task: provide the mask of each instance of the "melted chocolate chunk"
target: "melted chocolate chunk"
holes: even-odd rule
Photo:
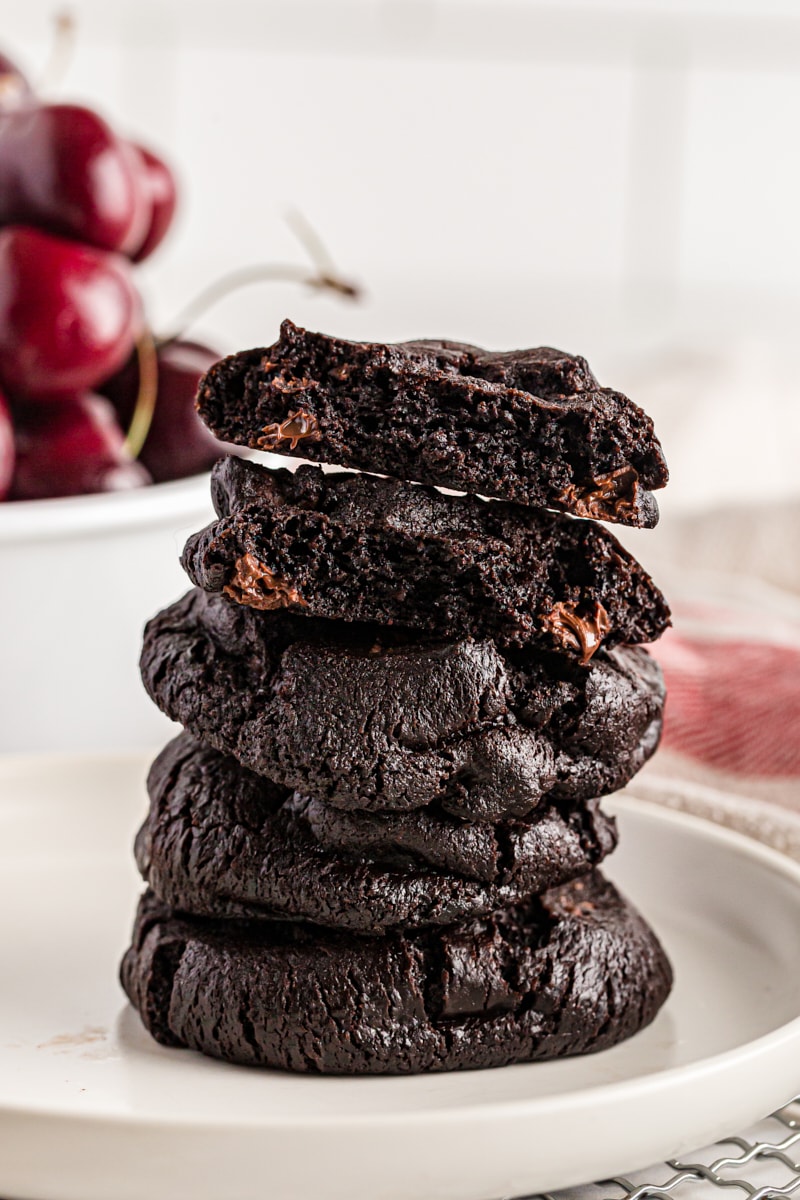
[[[262,436],[258,440],[258,447],[264,450],[273,451],[279,448],[281,442],[289,441],[289,450],[294,451],[301,440],[319,441],[321,434],[317,417],[298,408],[280,423],[275,422],[268,425],[264,428]]]
[[[563,507],[577,516],[620,523],[636,523],[625,518],[635,515],[639,507],[639,484],[637,472],[631,466],[622,468],[593,480],[590,486],[581,488],[571,483],[562,494]]]
[[[606,610],[600,602],[596,601],[590,614],[581,616],[577,613],[575,604],[559,602],[542,618],[544,628],[551,632],[556,642],[566,648],[580,651],[580,663],[586,665],[598,649],[611,626]]]
[[[443,944],[445,962],[442,973],[441,1013],[446,1017],[463,1017],[473,1014],[485,1015],[514,1010],[523,1000],[522,994],[511,987],[504,974],[507,964],[504,960],[506,947],[498,929],[490,927],[476,934],[475,930],[453,931]]]
[[[271,571],[252,554],[247,553],[236,561],[233,574],[223,589],[224,593],[237,603],[259,610],[268,611],[295,605],[306,606],[305,602],[296,589]]]

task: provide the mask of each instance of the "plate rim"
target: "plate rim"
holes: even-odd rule
[[[79,1114],[83,1120],[96,1120],[113,1125],[157,1126],[161,1128],[248,1129],[278,1128],[282,1129],[354,1127],[364,1128],[385,1123],[407,1127],[420,1123],[446,1124],[453,1120],[523,1117],[534,1119],[539,1108],[555,1109],[573,1107],[578,1097],[590,1097],[598,1103],[626,1099],[627,1092],[641,1094],[670,1085],[678,1078],[690,1083],[695,1076],[736,1064],[737,1060],[784,1040],[800,1039],[800,1007],[795,1017],[760,1037],[688,1064],[665,1068],[642,1075],[580,1088],[554,1095],[471,1102],[456,1108],[428,1109],[421,1113],[410,1109],[400,1113],[312,1114],[278,1114],[247,1120],[217,1114],[212,1118],[203,1116],[160,1118],[155,1121],[143,1114],[106,1112],[90,1108]],[[724,844],[740,856],[755,859],[796,886],[800,907],[800,864],[785,854],[745,834],[699,815],[667,806],[628,791],[603,798],[611,811],[645,812],[647,819],[683,828],[711,842]],[[25,773],[28,766],[46,772],[68,764],[74,768],[141,765],[147,760],[139,751],[105,752],[76,755],[68,754],[3,756],[0,760],[0,779],[6,776],[7,768]],[[0,1117],[12,1115],[72,1120],[73,1115],[58,1107],[28,1103],[10,1104],[0,1100]],[[800,826],[798,817],[770,805],[794,827]],[[421,1076],[399,1076],[398,1080],[418,1080]],[[675,781],[674,788],[680,788],[681,781]],[[363,1078],[352,1077],[356,1085]],[[531,1067],[537,1064],[511,1064]]]

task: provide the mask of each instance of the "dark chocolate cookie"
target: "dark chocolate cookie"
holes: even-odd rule
[[[442,809],[463,817],[489,820],[524,815],[546,800],[578,802],[613,791],[627,783],[656,749],[661,729],[665,687],[657,663],[641,648],[622,647],[597,653],[586,668],[564,655],[525,649],[500,653],[492,641],[413,644],[399,630],[299,617],[286,611],[260,612],[231,603],[223,596],[193,591],[155,617],[146,627],[141,663],[143,681],[153,699],[169,717],[258,773],[339,808],[412,810],[436,802]]]
[[[600,811],[598,800],[576,808],[541,807],[528,822],[466,823],[443,813],[423,809],[410,814],[358,814],[352,818],[278,787],[183,733],[159,754],[149,774],[150,812],[136,840],[136,858],[141,873],[157,896],[175,909],[201,916],[299,919],[373,934],[391,926],[406,928],[445,924],[489,913],[586,873],[616,846],[615,823]]]
[[[272,471],[250,461],[228,458],[214,466],[211,496],[220,519],[189,539],[181,561],[194,583],[208,591],[225,593],[234,602],[264,610],[284,607],[312,616],[404,626],[432,636],[492,638],[501,646],[535,643],[588,661],[599,646],[653,641],[670,624],[667,603],[644,570],[607,530],[596,523],[506,503],[446,494],[431,488],[363,474],[324,474],[319,467],[303,466],[296,473]]]
[[[226,922],[178,916],[148,893],[141,900],[131,947],[122,962],[122,986],[151,1034],[164,1045],[189,1047],[216,1058],[249,1065],[337,1074],[390,1074],[486,1067],[600,1051],[634,1034],[653,1019],[671,989],[671,969],[657,938],[637,913],[598,872],[492,916],[446,928],[370,938],[289,922]]]
[[[630,525],[650,527],[657,523],[658,509],[650,490],[665,486],[669,475],[651,419],[621,393],[600,387],[584,359],[549,348],[490,353],[473,346],[444,341],[424,341],[387,345],[349,342],[304,330],[285,320],[275,346],[236,354],[213,367],[200,384],[197,403],[201,416],[217,436],[231,442],[331,463]]]

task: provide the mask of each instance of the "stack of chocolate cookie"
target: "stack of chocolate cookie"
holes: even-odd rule
[[[149,622],[141,669],[150,696],[186,730],[156,759],[149,776],[150,810],[135,847],[147,888],[121,972],[125,989],[155,1039],[236,1062],[337,1073],[400,1072],[491,1066],[598,1050],[633,1034],[652,1019],[671,988],[670,967],[653,932],[596,868],[616,844],[615,826],[598,801],[627,782],[657,748],[665,693],[657,665],[638,644],[656,639],[670,621],[666,602],[642,568],[596,519],[652,527],[658,516],[652,491],[666,484],[667,469],[649,419],[622,394],[600,387],[583,359],[546,348],[498,355],[454,343],[353,344],[285,324],[275,346],[226,358],[209,372],[199,389],[198,410],[220,439],[356,469],[332,474],[304,464],[294,474],[235,457],[218,462],[211,479],[217,521],[188,540],[182,562],[196,589]]]

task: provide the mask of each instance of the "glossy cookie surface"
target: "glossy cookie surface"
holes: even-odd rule
[[[141,660],[142,677],[149,693],[166,714],[200,738],[259,774],[341,810],[410,810],[434,804],[457,817],[488,820],[525,815],[544,802],[580,802],[621,788],[655,751],[662,727],[664,688],[658,664],[643,648],[623,647],[596,653],[586,668],[569,656],[532,650],[500,652],[492,641],[421,642],[398,630],[312,619],[281,611],[261,612],[232,603],[223,595],[192,591],[158,615],[147,626]]]

